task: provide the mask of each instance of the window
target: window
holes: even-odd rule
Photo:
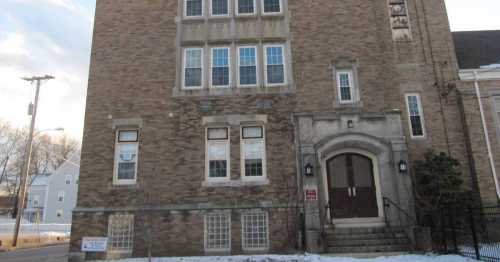
[[[229,9],[228,0],[211,0],[211,7],[210,5],[211,11],[211,15],[214,16],[227,16],[229,13]]]
[[[207,175],[209,180],[225,180],[229,179],[229,128],[225,127],[220,128],[207,128],[207,148],[206,165]]]
[[[224,47],[222,48],[212,48],[212,87],[228,87],[230,80],[230,71],[229,60],[230,62],[229,48]]]
[[[211,213],[205,215],[205,249],[208,251],[230,251],[231,245],[230,214],[226,213]]]
[[[110,215],[108,225],[108,250],[112,251],[125,252],[129,253],[132,252],[133,244],[133,237],[134,219],[134,215],[122,214],[113,214],[115,215]]]
[[[136,180],[137,167],[138,155],[138,130],[121,130],[117,132],[117,136],[115,156],[115,167],[114,184],[135,184]]]
[[[70,175],[66,175],[65,180],[66,185],[70,185],[71,183],[71,179]]]
[[[256,47],[238,47],[238,55],[239,77],[239,86],[253,86],[257,85],[257,57],[256,55],[257,51]]]
[[[33,207],[38,207],[39,205],[39,195],[34,195],[33,200]]]
[[[63,215],[63,210],[62,209],[58,209],[56,212],[56,216],[59,218],[61,218]]]
[[[266,177],[265,150],[264,128],[261,126],[248,126],[246,127],[242,127],[241,132],[241,162],[243,179],[253,180],[251,179],[262,179]]]
[[[63,191],[59,191],[58,196],[58,200],[59,202],[63,202],[64,200],[65,192]]]
[[[353,75],[351,70],[340,70],[342,71],[337,71],[336,76],[337,74],[337,80],[338,96],[341,104],[344,103],[351,103],[354,101],[353,96]]]
[[[203,48],[186,48],[184,55],[184,88],[189,89],[196,89],[202,87],[203,77]]]
[[[281,45],[271,45],[269,46],[265,46],[266,68],[266,79],[267,85],[274,85],[285,84],[285,79],[284,56],[284,47]]]
[[[244,15],[255,14],[255,0],[238,0],[236,1],[237,5],[237,13],[240,15]]]
[[[185,16],[188,17],[196,17],[203,16],[203,0],[184,0],[184,4]]]
[[[262,6],[263,4],[263,10],[264,14],[281,13],[281,1],[283,0],[261,0],[263,1]]]
[[[407,107],[410,125],[411,133],[411,137],[414,138],[425,137],[425,132],[423,114],[420,98],[418,94],[407,94],[406,97],[407,103]]]
[[[268,234],[268,216],[266,212],[247,212],[242,214],[242,232],[243,250],[253,250],[266,249],[269,247]]]

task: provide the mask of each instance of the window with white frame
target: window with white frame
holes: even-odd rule
[[[352,70],[339,70],[336,74],[337,81],[338,95],[340,103],[350,103],[354,102],[354,87],[353,74]]]
[[[184,15],[187,17],[196,17],[203,16],[203,1],[205,0],[184,0],[184,11],[185,9]]]
[[[213,16],[227,16],[229,13],[229,4],[228,0],[210,0],[211,3],[210,8],[212,17]]]
[[[212,75],[211,73],[212,79],[212,87],[228,87],[230,82],[230,49],[227,47],[222,47],[218,48],[212,48],[212,69],[211,67]]]
[[[71,179],[70,175],[66,175],[65,178],[65,183],[66,185],[70,185],[71,183]]]
[[[134,216],[129,214],[114,214],[109,216],[108,227],[108,250],[113,251],[124,252],[128,253],[132,252],[133,246]]]
[[[255,0],[238,0],[236,1],[237,7],[237,14],[242,15],[256,14],[255,13],[256,6],[255,4]]]
[[[408,112],[410,129],[411,133],[411,137],[416,138],[420,138],[425,136],[425,128],[424,123],[423,112],[419,94],[407,94],[406,96],[407,108]]]
[[[268,216],[267,212],[257,211],[259,212],[246,212],[242,214],[242,234],[243,250],[260,250],[269,248],[268,225]]]
[[[229,213],[219,212],[221,213],[211,213],[205,215],[205,249],[208,251],[229,251],[231,248],[231,221],[230,223],[231,217]]]
[[[284,49],[284,45],[264,45],[265,54],[266,70],[265,69],[266,77],[266,81],[267,85],[275,85],[284,84],[285,82]]]
[[[58,201],[60,202],[64,202],[64,200],[65,192],[63,191],[59,191],[58,194]]]
[[[261,179],[266,177],[265,143],[264,132],[264,128],[261,126],[243,126],[241,129],[241,162],[243,178],[246,179]]]
[[[239,78],[239,86],[253,86],[257,85],[257,48],[254,46],[244,46],[238,48],[238,56]]]
[[[115,165],[114,184],[135,184],[137,175],[138,149],[139,144],[138,139],[138,130],[119,130],[117,133],[115,153]]]
[[[40,202],[40,198],[39,195],[34,195],[33,198],[33,207],[38,207]]]
[[[230,146],[229,137],[229,127],[215,127],[213,128],[207,128],[206,147],[206,167],[208,180],[227,180],[229,177],[229,144]]]
[[[203,77],[203,48],[185,48],[184,53],[183,87],[187,89],[197,89],[202,87]]]
[[[282,5],[282,0],[262,0],[263,12],[265,14],[281,13]]]
[[[59,218],[61,218],[63,215],[63,210],[62,209],[58,209],[56,212],[56,216]]]

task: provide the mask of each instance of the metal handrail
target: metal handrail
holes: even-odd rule
[[[399,205],[389,198],[387,197],[383,197],[383,204],[384,208],[385,216],[384,215],[385,222],[387,226],[391,226],[388,217],[387,213],[388,214],[387,210],[392,206],[395,207],[398,212],[398,216],[401,224],[401,214],[405,215],[408,220],[409,221],[413,224],[411,225],[416,225],[417,223],[416,219],[412,216],[405,210],[399,206]]]

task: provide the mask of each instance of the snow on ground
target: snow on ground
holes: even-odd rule
[[[454,255],[445,255],[441,256],[437,255],[408,255],[398,256],[382,257],[367,259],[360,259],[345,257],[333,257],[307,254],[305,255],[295,255],[291,256],[277,255],[242,256],[238,256],[188,257],[153,258],[152,262],[472,262],[476,260]],[[118,261],[120,262],[148,262],[148,258],[138,258],[134,259],[124,259]]]

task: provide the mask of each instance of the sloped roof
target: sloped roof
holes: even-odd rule
[[[460,69],[474,69],[493,64],[500,64],[500,30],[490,30],[488,31],[472,31],[452,32],[459,66]]]

